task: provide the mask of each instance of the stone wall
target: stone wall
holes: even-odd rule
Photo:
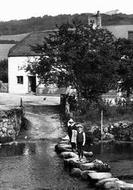
[[[21,107],[12,107],[0,106],[0,143],[4,143],[8,142],[13,141],[15,140],[19,133],[21,128],[22,118],[24,114],[23,112],[23,108]]]

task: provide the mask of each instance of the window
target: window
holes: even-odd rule
[[[19,84],[23,84],[23,76],[17,76],[17,83]]]
[[[128,31],[128,38],[129,40],[133,40],[133,31]]]

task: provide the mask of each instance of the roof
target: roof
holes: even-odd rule
[[[40,45],[43,44],[44,40],[44,38],[48,36],[51,33],[55,31],[57,31],[57,29],[55,30],[48,30],[35,32],[31,33],[28,35],[22,40],[10,49],[8,56],[9,57],[27,56],[34,56],[41,55],[32,50],[31,46],[34,46],[38,44]],[[114,36],[116,38],[128,38],[128,31],[133,31],[133,25],[111,25],[109,26],[103,26],[103,28],[105,28],[111,32]]]
[[[8,57],[12,57],[25,56],[35,56],[39,55],[39,54],[33,51],[31,46],[34,46],[38,44],[40,45],[43,44],[44,40],[44,38],[48,36],[48,35],[54,31],[55,30],[47,30],[45,31],[40,31],[31,33],[27,36],[21,41],[11,48],[8,54]]]

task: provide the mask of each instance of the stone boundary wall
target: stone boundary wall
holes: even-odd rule
[[[24,117],[24,112],[22,107],[12,107],[0,106],[0,143],[5,143],[10,142],[15,140],[19,133],[21,128],[22,121],[23,115]]]

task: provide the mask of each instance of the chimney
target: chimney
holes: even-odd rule
[[[88,25],[93,24],[93,28],[97,28],[95,27],[101,28],[101,19],[100,10],[99,12],[98,10],[96,15],[89,16],[88,19]]]
[[[101,16],[100,11],[97,11],[96,18],[96,24],[100,29],[102,25],[101,24]]]

